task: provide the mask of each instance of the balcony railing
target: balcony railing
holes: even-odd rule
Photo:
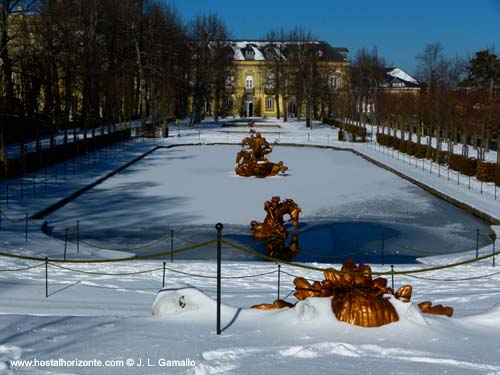
[[[265,86],[264,91],[266,95],[274,95],[275,93],[275,88],[271,86]]]
[[[248,94],[253,94],[255,93],[255,89],[252,87],[245,87],[245,93]]]

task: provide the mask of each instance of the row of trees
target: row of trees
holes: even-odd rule
[[[230,63],[228,58],[221,58],[228,51],[221,45],[214,49],[211,43],[226,40],[229,35],[223,22],[215,15],[202,15],[189,22],[184,22],[173,9],[156,0],[0,0],[0,114],[42,119],[51,124],[52,129],[66,129],[74,123],[87,128],[95,127],[99,122],[124,121],[134,117],[140,117],[144,126],[149,116],[155,121],[174,117],[186,117],[189,107],[189,97],[193,96],[194,122],[200,121],[202,105],[214,88],[218,91],[224,81],[224,73]]]
[[[307,127],[311,127],[313,118],[318,118],[320,113],[328,113],[332,105],[332,95],[341,81],[333,83],[329,81],[330,77],[335,76],[336,72],[332,70],[331,65],[324,63],[320,45],[312,34],[300,28],[295,28],[289,31],[281,29],[270,31],[263,39],[268,43],[266,57],[270,62],[269,72],[273,78],[273,91],[276,105],[277,117],[283,116],[285,122],[288,118],[288,109],[287,100],[291,95],[295,98],[297,105],[297,118],[301,119],[303,107]],[[283,100],[283,109],[279,105],[281,96]]]
[[[353,63],[352,74],[352,89],[335,96],[334,115],[339,118],[347,118],[353,120],[368,120],[377,125],[377,130],[385,133],[398,134],[401,139],[415,139],[420,144],[422,136],[428,136],[427,143],[434,136],[437,140],[437,149],[441,151],[443,142],[447,144],[450,152],[457,143],[462,144],[462,155],[484,159],[485,152],[493,147],[500,151],[500,97],[500,60],[491,50],[480,51],[467,61],[457,58],[449,59],[444,56],[442,46],[438,43],[428,45],[422,53],[417,56],[418,66],[417,76],[421,85],[420,90],[408,92],[387,90],[382,86],[386,82],[385,63],[378,55],[376,49],[370,52],[364,49],[360,50]],[[367,114],[362,103],[370,103],[373,111]],[[471,151],[471,146],[475,151],[475,155]],[[497,159],[500,164],[500,152]]]

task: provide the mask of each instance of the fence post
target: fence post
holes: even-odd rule
[[[394,293],[394,265],[391,265],[391,277],[392,289]]]
[[[65,233],[65,239],[64,252],[63,259],[66,260],[67,247],[68,235],[68,228],[66,228]]]
[[[280,279],[281,269],[280,271],[281,266],[282,265],[278,264],[278,279],[277,294],[277,298],[279,301],[280,297]]]
[[[48,259],[46,256],[45,261],[45,282],[46,298],[48,298]]]
[[[218,222],[215,227],[217,231],[217,315],[217,335],[221,335],[221,244],[223,224]]]
[[[480,230],[478,228],[476,232],[477,233],[476,238],[476,259],[478,259],[478,255],[479,243],[479,234]]]
[[[384,257],[385,257],[384,251],[385,253],[385,238],[384,234],[382,234],[381,241],[382,241],[381,256],[381,265],[384,266],[385,261]]]
[[[166,267],[166,263],[164,260],[163,265],[163,273],[162,288],[166,287],[165,286],[165,275]]]
[[[496,236],[493,242],[493,248],[492,253],[493,251],[492,262],[492,266],[495,267],[495,254],[496,250],[495,249],[496,245],[495,247],[496,243]]]
[[[171,263],[173,263],[173,257],[174,241],[174,231],[175,230],[171,229],[170,238],[171,242],[170,240],[171,249],[170,258]]]
[[[28,240],[28,215],[29,217],[28,213],[26,213],[25,218],[25,242],[29,241]]]
[[[80,239],[79,226],[79,221],[77,221],[76,227],[77,235],[76,233],[77,237],[77,255],[79,252],[79,243]]]

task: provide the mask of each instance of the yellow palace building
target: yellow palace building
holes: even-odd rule
[[[223,112],[228,116],[243,117],[264,116],[277,116],[276,97],[274,79],[274,61],[269,58],[270,49],[276,51],[276,45],[272,46],[266,41],[228,41],[229,46],[233,49],[233,65],[230,74],[227,79],[223,107]],[[318,64],[320,72],[320,78],[328,89],[327,94],[333,94],[343,88],[347,88],[349,84],[350,68],[350,63],[347,57],[348,49],[344,48],[333,47],[325,41],[311,42],[318,45]],[[284,102],[280,89],[279,101],[281,115],[283,115],[284,103],[290,117],[295,117],[297,113],[298,99],[291,84],[286,91],[286,97]],[[286,47],[287,42],[282,42],[279,51],[285,61],[287,52]],[[210,114],[211,104],[206,104],[206,113]]]

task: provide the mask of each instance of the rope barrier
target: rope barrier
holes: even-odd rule
[[[195,241],[189,240],[174,233],[174,238],[176,238],[187,243],[191,243],[192,244],[196,243]],[[217,245],[212,245],[208,247],[214,248],[217,248]]]
[[[238,279],[251,278],[258,277],[278,272],[277,270],[267,272],[258,274],[251,275],[237,276],[231,276],[221,277],[221,279]],[[176,273],[187,275],[192,277],[205,278],[213,279],[217,279],[217,276],[213,276],[194,274],[165,267],[165,269],[170,271]]]
[[[0,270],[0,272],[15,272],[27,270],[37,268],[42,266],[45,264],[38,264],[38,265],[27,267],[15,269],[8,269]]]
[[[79,273],[90,274],[94,275],[107,276],[119,276],[134,275],[148,273],[158,271],[163,269],[163,267],[141,271],[130,272],[116,273],[95,272],[89,271],[85,271],[71,268],[62,266],[52,263],[49,262],[48,264],[55,267],[62,269],[71,271]]]
[[[435,278],[431,278],[419,276],[411,275],[405,275],[412,278],[425,280],[430,281],[435,281],[442,282],[440,281],[449,282],[454,282],[467,281],[479,279],[487,278],[498,275],[500,274],[500,270],[499,272],[492,273],[485,275],[477,276],[473,277],[456,279],[442,278],[439,279]]]
[[[425,254],[436,255],[441,255],[456,254],[465,252],[476,249],[476,245],[473,246],[462,250],[438,252],[419,249],[413,248],[409,246],[403,244],[396,241],[390,241],[394,244],[402,248],[413,251],[414,252]],[[389,242],[389,240],[386,241]]]
[[[170,238],[170,234],[167,235],[156,240],[136,247],[130,248],[110,248],[91,243],[85,240],[80,239],[80,243],[84,244],[92,248],[95,248],[101,250],[125,251],[132,251],[149,248],[153,246]]]
[[[299,251],[300,254],[310,255],[312,256],[324,258],[343,258],[349,256],[355,255],[367,252],[376,252],[379,250],[374,250],[363,248],[359,250],[354,252],[337,255],[322,255],[309,252],[305,251],[301,249]]]
[[[405,275],[417,273],[421,273],[444,269],[475,263],[496,256],[500,255],[500,251],[498,252],[486,255],[480,257],[446,265],[438,266],[422,269],[418,269],[406,271],[372,272],[372,275],[376,275],[380,276],[385,275]],[[247,249],[224,240],[222,242],[236,249],[261,258],[275,262],[289,265],[289,266],[302,268],[322,272],[323,272],[329,269],[310,266],[302,264],[294,263],[282,260],[265,255],[259,253],[250,249]],[[366,272],[345,272],[337,271],[342,274],[357,275],[362,275]]]
[[[218,241],[214,239],[209,241],[171,251],[167,251],[153,254],[139,256],[127,258],[107,259],[94,260],[94,259],[89,260],[77,259],[70,260],[56,259],[47,259],[49,262],[56,263],[106,263],[121,262],[125,262],[150,259],[188,251],[208,245]],[[12,258],[44,262],[47,260],[44,258],[19,255],[0,252],[0,256]]]

